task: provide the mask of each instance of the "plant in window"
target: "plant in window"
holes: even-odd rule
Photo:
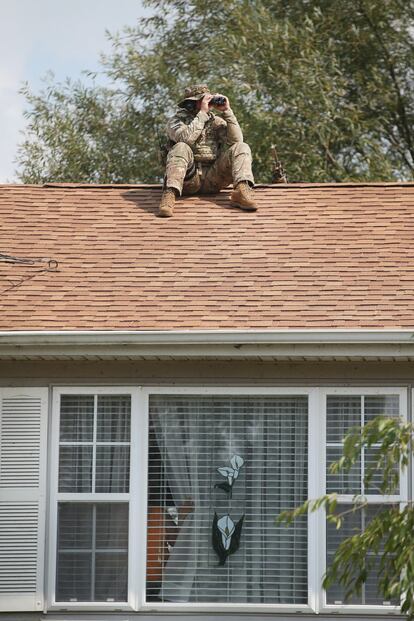
[[[238,455],[234,455],[230,461],[231,467],[220,467],[217,469],[219,473],[227,479],[227,481],[217,484],[214,486],[222,489],[231,495],[232,493],[232,488],[235,480],[238,478],[240,471],[244,464],[244,459]]]
[[[220,519],[215,511],[212,532],[212,539],[213,547],[219,558],[219,566],[224,566],[227,558],[238,550],[240,543],[241,532],[244,519],[244,514],[235,525],[229,514],[225,514]]]

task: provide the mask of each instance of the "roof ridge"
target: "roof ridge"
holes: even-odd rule
[[[126,188],[124,189],[135,188],[161,188],[163,184],[122,184],[124,183],[116,184],[99,184],[77,183],[46,183],[38,186],[38,187],[47,188],[52,188],[56,187],[61,188],[74,188],[97,189],[118,189]]]
[[[298,188],[316,188],[373,187],[414,187],[414,181],[396,181],[384,182],[377,181],[373,182],[303,182],[283,184],[260,183],[256,184],[255,188],[272,188],[282,190],[290,190]],[[134,184],[130,183],[108,184],[72,183],[65,183],[52,182],[41,184],[30,184],[6,183],[0,184],[0,188],[37,188],[88,189],[92,190],[109,189],[161,189],[163,184],[148,184],[140,183]]]

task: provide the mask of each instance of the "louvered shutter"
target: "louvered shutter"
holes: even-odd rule
[[[34,611],[43,609],[43,589],[45,526],[45,487],[47,419],[47,388],[0,389],[0,611]]]

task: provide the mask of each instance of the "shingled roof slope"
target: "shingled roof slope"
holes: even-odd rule
[[[66,185],[34,186],[0,185],[0,254],[21,258],[40,259],[32,264],[0,261],[0,330],[111,330],[345,328],[414,328],[414,184],[299,184],[283,186],[262,186],[257,189],[259,212],[246,213],[228,207],[228,190],[214,196],[187,197],[178,203],[174,219],[155,218],[161,191],[160,186],[88,186]]]

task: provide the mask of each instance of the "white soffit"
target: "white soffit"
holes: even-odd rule
[[[123,331],[16,331],[0,332],[0,359],[139,359],[176,358],[245,359],[318,360],[329,359],[414,360],[414,330],[332,330],[257,330],[241,331],[235,330]]]

